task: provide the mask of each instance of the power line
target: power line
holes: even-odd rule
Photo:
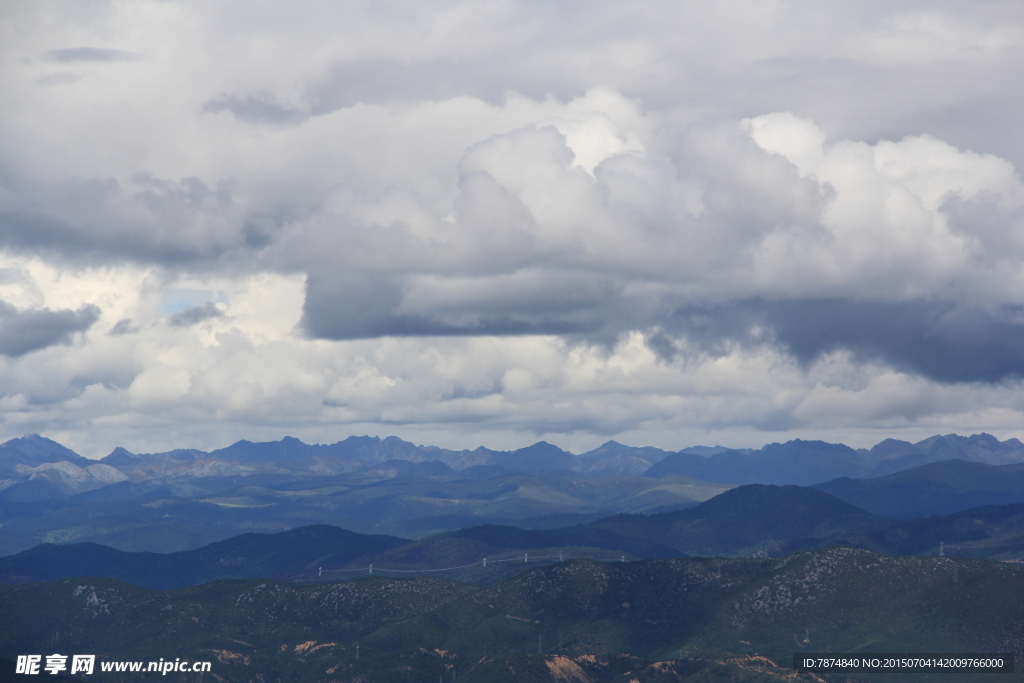
[[[541,556],[535,555],[531,559],[529,553],[516,557],[500,559],[484,558],[480,561],[462,565],[428,569],[408,569],[384,568],[370,564],[363,567],[339,569],[326,569],[319,567],[316,573],[317,577],[322,577],[325,573],[356,572],[367,572],[369,576],[376,573],[387,572],[417,574],[441,572],[468,568],[477,566],[484,567],[501,563],[521,562],[526,563],[537,563],[554,560],[560,563],[568,559],[589,559],[599,561],[609,561],[608,558],[598,558],[582,556],[571,558],[566,558],[564,552],[560,552],[557,556]],[[620,561],[625,562],[625,556],[621,555]]]

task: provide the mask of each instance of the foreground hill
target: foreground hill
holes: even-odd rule
[[[761,560],[683,559],[623,563],[569,562],[530,571],[492,586],[476,587],[434,578],[376,578],[342,583],[299,586],[264,580],[225,581],[167,592],[150,591],[109,579],[66,579],[49,583],[0,588],[0,657],[36,652],[96,652],[98,660],[149,660],[161,655],[212,661],[217,681],[304,681],[343,680],[431,681],[456,675],[458,681],[707,681],[846,680],[846,676],[798,677],[788,668],[793,652],[1011,652],[1019,649],[1024,626],[1024,569],[1015,565],[948,558],[893,558],[846,547]],[[991,674],[956,676],[958,681],[991,680]],[[914,680],[950,680],[946,677],[916,674]],[[870,674],[858,674],[857,680],[887,680]]]

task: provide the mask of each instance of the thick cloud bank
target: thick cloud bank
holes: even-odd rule
[[[350,339],[382,336],[552,334],[610,341],[634,330],[698,344],[710,352],[724,352],[728,342],[775,345],[806,364],[839,349],[940,381],[998,381],[1024,372],[1020,218],[1024,190],[1011,165],[998,157],[962,151],[925,135],[872,145],[844,140],[829,144],[815,124],[786,113],[747,119],[732,126],[659,126],[614,93],[602,91],[567,106],[586,117],[558,127],[529,125],[469,146],[458,165],[458,191],[448,216],[439,216],[405,198],[387,196],[368,203],[345,195],[308,220],[290,227],[295,244],[316,245],[320,254],[302,253],[308,269],[304,312],[306,329],[317,338]]]
[[[1017,435],[1024,362],[1024,143],[1016,117],[1024,90],[1024,16],[1018,3],[705,3],[652,3],[628,11],[614,3],[554,6],[452,2],[370,7],[340,4],[123,2],[23,4],[0,9],[0,85],[9,96],[0,107],[0,390],[6,432],[42,431],[76,444],[157,437],[169,446],[215,445],[234,437],[292,434],[331,441],[352,430],[395,433],[455,446],[493,436],[495,447],[550,434],[587,444],[608,434],[678,446],[709,438],[756,446],[763,430],[850,439],[974,429]]]
[[[20,311],[5,302],[0,301],[0,354],[17,357],[55,344],[70,343],[73,334],[84,332],[92,326],[100,316],[100,309],[94,305],[85,305],[74,311],[68,309],[53,311],[46,308]]]

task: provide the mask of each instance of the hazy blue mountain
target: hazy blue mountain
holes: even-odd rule
[[[1022,456],[1020,442],[982,434],[969,437],[938,436],[913,444],[888,439],[869,450],[854,450],[842,444],[797,440],[755,450],[697,446],[671,454],[655,448],[636,448],[612,441],[579,456],[542,442],[515,451],[471,450],[455,451],[413,444],[397,438],[351,437],[333,444],[308,444],[290,437],[260,444],[244,440],[212,452],[189,449],[138,455],[119,448],[99,462],[84,459],[56,443],[38,436],[12,440],[0,448],[12,468],[0,476],[0,509],[6,534],[36,542],[94,541],[127,550],[186,550],[248,531],[272,532],[322,522],[361,532],[419,538],[437,532],[487,524],[549,529],[593,521],[617,513],[652,513],[688,508],[734,485],[750,483],[809,485],[844,477],[863,478],[888,468],[962,452],[974,463],[1011,461]],[[919,514],[945,512],[973,505],[1016,501],[1009,478],[998,489],[980,484],[955,490],[931,481],[903,489],[878,493],[868,506],[888,514]],[[872,485],[847,483],[844,496]],[[20,539],[0,548],[19,548]]]
[[[647,470],[643,475],[657,478],[670,475],[683,475],[706,481],[737,485],[750,483],[812,485],[842,477],[857,478],[878,477],[930,463],[956,458],[995,465],[1024,462],[1024,444],[1013,438],[1002,443],[989,434],[978,434],[967,437],[952,435],[931,437],[915,444],[888,439],[869,450],[855,450],[842,444],[799,440],[769,444],[758,450],[724,450],[718,451],[686,449],[668,456]]]
[[[619,553],[629,559],[667,558],[689,556],[776,556],[790,550],[816,548],[849,541],[882,549],[881,544],[897,542],[898,533],[887,537],[878,535],[893,522],[872,515],[840,499],[812,488],[791,486],[749,485],[729,490],[694,507],[685,510],[653,514],[623,514],[573,526],[543,530],[526,530],[505,525],[482,525],[429,536],[371,559],[377,566],[407,569],[464,565],[498,557],[523,554],[553,556],[564,550],[565,556],[619,557]],[[469,581],[486,581],[489,573],[477,568],[450,574],[452,578]],[[496,579],[506,577],[489,570]],[[995,530],[990,524],[984,531]]]
[[[541,470],[561,470],[572,471],[577,456],[567,452],[549,443],[542,441],[530,446],[513,451],[498,453],[491,462],[510,470],[518,471]]]
[[[0,491],[0,501],[21,503],[63,498],[70,495],[66,489],[48,478],[43,477],[31,479],[14,484]]]
[[[362,533],[420,537],[436,532],[483,524],[502,524],[533,528],[551,528],[589,521],[615,513],[667,510],[692,506],[728,488],[684,478],[595,477],[567,472],[506,472],[498,477],[470,478],[437,462],[385,461],[360,471],[331,475],[261,472],[245,475],[169,478],[162,481],[127,482],[66,498],[23,503],[0,500],[0,515],[6,532],[38,542],[97,542],[128,551],[148,550],[164,552],[194,548],[248,531],[275,532],[309,524],[326,523]]]
[[[353,437],[333,444],[306,444],[290,436],[277,441],[257,443],[244,440],[222,449],[208,452],[184,449],[162,453],[137,455],[119,447],[101,461],[120,468],[135,480],[173,476],[207,476],[264,471],[268,469],[316,472],[325,474],[350,472],[389,461],[428,462],[437,461],[459,471],[474,467],[500,467],[508,471],[564,470],[604,476],[639,475],[669,453],[658,448],[626,446],[612,441],[581,455],[575,455],[543,441],[514,451],[494,451],[481,447],[474,450],[453,451],[430,446],[418,446],[394,437]]]
[[[458,472],[460,476],[467,479],[484,480],[493,478],[509,474],[507,469],[499,465],[474,465]]]
[[[438,460],[426,462],[412,462],[405,460],[388,460],[376,465],[366,467],[362,470],[375,475],[386,476],[390,478],[402,476],[412,476],[419,475],[435,477],[455,477],[457,472],[444,463]]]
[[[816,489],[794,486],[755,485],[735,487],[690,509],[651,515],[618,515],[594,522],[587,526],[637,538],[660,542],[688,555],[726,555],[749,554],[764,550],[770,551],[778,542],[830,536],[837,531],[868,527],[878,522],[878,518],[853,505]]]
[[[31,435],[10,440],[0,445],[0,501],[26,503],[70,496],[124,481],[127,477],[116,468],[84,458],[56,442],[37,435]]]
[[[917,467],[886,476],[868,479],[841,478],[815,485],[817,489],[824,491],[873,513],[887,517],[910,518],[945,514],[985,505],[998,505],[1024,502],[1024,464],[994,465],[962,460],[948,460]]]
[[[190,462],[208,456],[206,452],[194,449],[178,449],[161,453],[143,455],[132,453],[121,447],[117,447],[100,461],[116,467],[130,467],[137,466],[145,459],[174,461],[182,463]]]
[[[717,445],[712,447],[699,445],[682,449],[678,452],[704,456],[711,456],[720,453],[732,450],[738,450],[748,452],[754,449],[732,449]]]
[[[705,473],[709,476],[720,477],[724,475],[719,470],[719,463],[722,463],[721,469],[726,469],[725,461],[731,455],[734,460],[741,452],[735,452],[728,449],[716,453],[710,456],[684,451],[668,455],[643,473],[646,477],[658,478],[675,475],[696,477],[696,472]],[[725,459],[712,460],[712,456],[725,456]]]
[[[845,544],[894,555],[920,554],[934,556],[939,554],[941,545],[946,556],[983,558],[1024,562],[1024,504],[1009,504],[977,507],[945,515],[911,519],[886,520],[885,523],[862,529],[839,532],[824,540],[830,544]]]
[[[868,474],[872,477],[879,477],[926,464],[948,460],[958,459],[994,465],[1000,465],[1024,462],[1024,444],[1014,438],[1001,442],[990,434],[983,433],[964,437],[955,434],[934,436],[917,443],[904,445],[907,442],[897,442],[890,444],[883,450],[885,457]],[[895,444],[903,445],[896,449]]]
[[[71,495],[119,482],[106,467],[114,468],[134,483],[181,484],[184,480],[276,475],[302,477],[381,472],[451,474],[442,466],[476,479],[508,472],[568,471],[598,477],[644,474],[653,478],[676,475],[723,484],[761,483],[810,485],[844,476],[858,478],[877,476],[952,457],[993,464],[1024,462],[1024,445],[1013,439],[1001,442],[986,433],[969,437],[938,436],[913,444],[888,439],[869,450],[854,450],[844,445],[802,440],[769,444],[758,450],[695,446],[673,453],[650,447],[631,447],[612,441],[579,456],[543,441],[514,451],[495,451],[484,448],[459,451],[416,445],[394,437],[353,436],[333,444],[308,444],[292,437],[260,443],[243,440],[211,452],[186,449],[139,455],[118,447],[98,463],[84,459],[56,443],[36,435],[10,441],[0,447],[0,466],[5,462],[9,472],[0,481],[0,492],[33,479],[37,482],[9,492],[10,499],[24,502]],[[439,463],[426,468],[412,469],[399,463]],[[81,469],[95,468],[89,475],[58,464],[67,462]],[[29,471],[42,466],[45,471]]]
[[[644,476],[658,478],[674,474],[687,476],[706,481],[737,485],[753,483],[810,485],[841,476],[849,476],[866,473],[872,465],[864,456],[848,446],[818,441],[795,440],[783,444],[777,443],[770,444],[757,451],[739,450],[726,450],[705,456],[687,452],[681,452],[667,457],[647,471]]]
[[[693,508],[669,513],[616,515],[585,524],[549,529],[524,529],[507,525],[484,524],[433,535],[414,542],[385,536],[366,536],[324,525],[304,527],[279,534],[246,534],[182,553],[127,553],[96,544],[41,545],[11,557],[0,558],[0,582],[16,583],[79,575],[101,575],[155,588],[192,585],[219,578],[256,576],[309,578],[318,566],[330,570],[374,564],[381,570],[431,571],[512,557],[571,557],[647,559],[695,556],[778,556],[788,552],[844,545],[894,555],[936,555],[942,542],[950,556],[1019,560],[1024,557],[1024,504],[981,507],[948,515],[909,520],[894,520],[878,517],[813,487],[748,485],[731,489]],[[485,569],[476,565],[444,575],[470,582],[494,582],[530,568],[526,562]]]
[[[28,549],[37,545],[37,541],[28,537],[18,534],[9,533],[0,529],[0,557],[14,554]]]
[[[866,451],[875,460],[879,461],[890,458],[897,457],[906,452],[915,445],[910,442],[888,438]]]
[[[269,577],[284,578],[316,571],[321,566],[344,566],[361,557],[377,554],[412,542],[396,537],[363,535],[326,525],[313,525],[274,534],[245,534],[189,551],[163,554],[148,552],[129,553],[94,543],[80,543],[65,545],[43,544],[12,556],[0,558],[0,583],[12,584],[45,581],[72,576],[102,576],[123,580],[142,587],[166,589],[195,585],[225,578]]]
[[[83,468],[96,462],[85,458],[56,442],[35,433],[24,437],[12,439],[0,445],[0,473],[11,470],[17,465],[25,465],[31,467],[35,467],[44,463],[70,462]]]
[[[577,456],[580,463],[581,470],[595,476],[641,475],[653,465],[668,456],[669,452],[654,447],[633,447],[624,445],[615,441],[608,441],[597,448]]]

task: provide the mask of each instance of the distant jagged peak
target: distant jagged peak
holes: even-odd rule
[[[581,454],[581,457],[590,457],[614,454],[633,449],[632,448],[614,440],[608,440],[596,448]]]
[[[173,461],[184,462],[201,459],[209,456],[207,452],[195,449],[176,449],[169,451],[154,453],[146,453],[138,454],[119,446],[99,461],[116,467],[137,465],[144,462],[165,461]]]
[[[609,440],[596,448],[581,454],[581,457],[585,457],[605,455],[615,455],[623,453],[650,454],[663,454],[667,455],[668,451],[655,447],[649,446],[640,446],[638,447],[626,445],[614,440]]]
[[[101,462],[116,467],[130,465],[137,463],[143,459],[143,456],[133,453],[122,447],[118,446],[113,449],[108,455],[101,459]]]
[[[697,445],[681,449],[678,453],[684,453],[708,457],[729,451],[734,450],[720,445],[710,446]],[[737,449],[743,451],[748,451],[751,449]]]
[[[524,452],[529,452],[544,451],[565,453],[568,452],[546,441],[542,440],[530,445],[513,451],[517,453]]]
[[[936,435],[913,444],[913,450],[938,452],[944,450],[961,453],[968,459],[986,460],[987,456],[1002,455],[1017,455],[1017,459],[1024,460],[1024,444],[1014,437],[1001,442],[996,436],[983,432],[964,437],[954,433],[943,435]]]
[[[12,439],[0,444],[0,448],[7,449],[15,449],[25,453],[40,453],[57,452],[70,454],[78,457],[82,457],[72,451],[61,444],[37,433],[34,433]]]
[[[365,435],[359,436],[355,435],[351,435],[343,440],[335,443],[334,446],[338,446],[346,444],[353,445],[357,443],[378,443],[382,441],[379,436],[373,436]]]
[[[86,466],[96,461],[85,458],[55,441],[37,434],[30,434],[25,436],[12,439],[0,445],[0,464],[10,467],[19,464],[34,466],[47,462],[53,463],[65,461],[81,466]]]
[[[828,450],[841,450],[853,453],[856,452],[852,448],[842,443],[833,443],[821,440],[808,440],[796,438],[784,443],[774,442],[766,445],[760,450],[765,453],[785,449],[817,450],[821,449]]]
[[[886,438],[869,449],[870,454],[877,457],[891,457],[909,449],[916,445],[911,442],[890,438]]]

